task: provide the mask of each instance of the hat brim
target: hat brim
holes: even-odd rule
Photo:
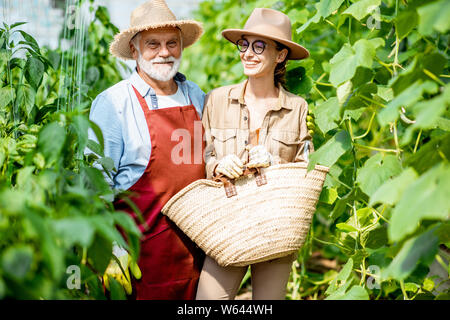
[[[272,36],[257,32],[253,32],[245,30],[239,29],[227,29],[222,31],[222,36],[229,41],[235,44],[243,35],[255,36],[259,36],[276,41],[284,45],[290,49],[290,52],[287,59],[292,60],[299,60],[308,58],[310,54],[308,50],[302,46],[292,41]]]
[[[178,20],[171,22],[171,21],[163,23],[129,28],[115,35],[114,40],[111,44],[109,49],[111,54],[124,60],[134,60],[129,44],[132,38],[139,32],[147,30],[168,27],[178,27],[181,31],[183,42],[183,48],[189,47],[199,39],[203,33],[203,27],[199,22],[191,20]]]

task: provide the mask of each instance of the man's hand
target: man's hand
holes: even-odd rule
[[[224,175],[231,179],[237,178],[243,174],[243,170],[244,165],[240,159],[234,154],[230,154],[221,159],[218,164],[215,170],[215,172],[219,174],[219,173]]]
[[[127,251],[115,245],[113,252],[114,257],[110,262],[103,276],[103,278],[106,289],[110,290],[109,282],[109,278],[113,278],[120,283],[125,290],[128,296],[132,293],[132,288],[130,275],[129,271],[130,269],[132,274],[136,279],[140,279],[142,275],[140,269],[135,261],[133,261],[131,257]]]
[[[273,158],[272,156],[263,145],[258,145],[253,147],[249,150],[249,161],[247,165],[248,168],[259,167],[267,167],[273,164]]]

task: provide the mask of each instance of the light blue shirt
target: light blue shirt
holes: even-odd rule
[[[129,78],[120,82],[99,94],[93,102],[91,107],[89,119],[98,125],[102,131],[104,139],[104,155],[112,159],[117,172],[111,172],[112,180],[104,173],[107,182],[115,189],[126,190],[136,183],[143,174],[147,166],[151,152],[151,141],[145,116],[137,97],[132,86],[144,97],[150,109],[164,108],[164,105],[158,105],[158,101],[154,91],[139,75],[135,70]],[[205,94],[195,83],[186,80],[182,74],[178,73],[174,79],[183,93],[187,102],[192,101],[201,119],[204,103]],[[98,141],[93,131],[89,129],[88,135],[90,140]],[[101,165],[95,164],[98,169],[102,170]],[[88,149],[84,152],[87,154],[93,152]]]

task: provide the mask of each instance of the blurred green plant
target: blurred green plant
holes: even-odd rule
[[[101,163],[106,172],[113,169],[112,160],[103,156],[103,137],[100,129],[88,119],[89,107],[96,95],[121,79],[119,67],[108,52],[108,43],[118,30],[111,23],[105,7],[98,7],[86,37],[86,54],[83,63],[83,77],[86,81],[80,86],[75,85],[74,59],[80,59],[70,49],[65,51],[40,48],[32,36],[19,29],[22,22],[0,28],[0,250],[0,298],[29,299],[106,299],[101,278],[112,256],[112,242],[116,241],[130,251],[135,261],[138,257],[140,232],[128,214],[115,211],[112,203],[115,193],[106,182],[102,172],[92,166],[94,161]],[[122,286],[112,283],[110,297],[125,298]],[[87,135],[89,127],[96,133],[99,143],[89,140]],[[83,151],[87,145],[99,155],[84,156]],[[81,104],[74,104],[73,95],[81,95]],[[80,282],[79,286],[73,277],[78,269]],[[62,108],[69,100],[73,102],[70,108]],[[63,54],[67,62],[65,66],[60,66]],[[126,243],[119,230],[128,237]],[[20,40],[13,35],[20,32]]]
[[[309,49],[311,58],[287,63],[287,86],[290,91],[304,97],[308,102],[312,117],[308,119],[315,127],[313,136],[316,152],[310,156],[310,168],[315,164],[327,165],[330,169],[309,236],[293,268],[286,299],[450,299],[448,288],[449,278],[441,278],[430,272],[431,263],[436,262],[449,273],[450,199],[447,194],[450,189],[450,122],[449,115],[450,93],[448,56],[450,21],[450,6],[447,0],[320,0],[278,0],[240,1],[202,1],[195,18],[204,23],[205,33],[198,43],[184,51],[183,71],[206,91],[242,81],[244,77],[237,49],[220,35],[225,28],[242,28],[254,7],[267,7],[281,10],[292,19],[293,40]],[[243,282],[243,289],[249,286],[249,276]]]

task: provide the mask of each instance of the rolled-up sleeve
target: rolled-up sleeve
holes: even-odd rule
[[[106,95],[100,95],[93,101],[90,112],[89,119],[97,125],[102,131],[104,143],[104,156],[112,159],[117,173],[123,151],[123,140],[121,122],[113,105]],[[95,161],[94,166],[102,171],[106,180],[112,188],[115,185],[114,180],[115,172],[110,172],[112,179],[108,176],[99,163]],[[90,128],[88,132],[88,138],[98,143],[99,141],[93,130]],[[85,154],[96,153],[88,148],[86,148],[84,152]]]

